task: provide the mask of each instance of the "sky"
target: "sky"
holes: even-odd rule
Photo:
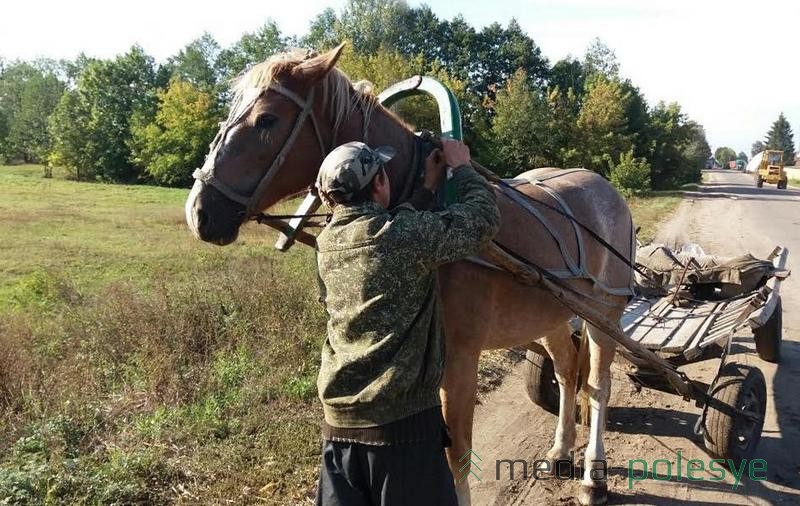
[[[712,149],[724,145],[749,154],[752,142],[761,139],[781,111],[790,120],[797,142],[800,124],[800,2],[793,0],[727,1],[705,0],[529,0],[479,1],[429,0],[424,2],[406,0],[412,7],[426,2],[439,17],[449,19],[459,14],[478,28],[496,21],[504,25],[514,16],[552,63],[568,55],[581,57],[590,41],[598,37],[616,52],[622,76],[630,78],[641,89],[649,103],[678,101],[690,117],[705,126]],[[112,57],[137,43],[161,62],[206,30],[224,47],[236,41],[244,32],[255,30],[271,17],[286,34],[303,35],[311,19],[328,6],[340,11],[346,0],[258,0],[193,1],[177,0],[144,0],[125,2],[87,0],[55,1],[34,0],[6,1],[0,9],[0,57],[30,59],[35,57],[72,58],[82,51],[95,57]]]

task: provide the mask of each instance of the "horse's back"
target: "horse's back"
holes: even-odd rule
[[[594,172],[582,169],[541,168],[524,172],[508,182],[527,197],[515,195],[509,190],[498,190],[498,202],[502,215],[502,226],[497,238],[502,244],[536,264],[566,278],[593,278],[620,295],[630,288],[632,277],[631,268],[614,255],[586,230],[583,225],[599,236],[629,260],[633,260],[635,238],[629,209],[625,201],[609,182]],[[564,215],[572,215],[580,225]]]

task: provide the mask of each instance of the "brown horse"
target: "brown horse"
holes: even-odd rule
[[[249,70],[235,85],[230,117],[214,141],[204,167],[194,174],[197,179],[186,203],[186,219],[193,233],[202,240],[222,245],[235,241],[240,226],[253,215],[286,198],[304,192],[313,182],[324,155],[340,143],[367,138],[370,145],[392,145],[398,153],[388,165],[393,204],[403,197],[394,192],[412,177],[415,142],[414,132],[372,97],[355,89],[347,77],[334,67],[343,46],[318,56],[290,53],[277,55]],[[460,504],[470,504],[468,473],[457,461],[471,448],[478,362],[481,350],[528,345],[538,340],[552,357],[560,391],[559,418],[553,445],[546,456],[553,460],[567,459],[575,441],[575,413],[578,358],[568,323],[573,314],[544,289],[518,283],[511,274],[488,265],[464,260],[441,267],[440,276],[446,335],[446,365],[441,394],[445,419],[452,432],[453,446],[447,450]],[[527,210],[506,193],[497,193],[503,221],[497,241],[518,254],[556,273],[613,321],[619,321],[632,281],[631,269],[553,208],[565,209],[629,259],[633,256],[631,215],[622,197],[601,177],[588,171],[544,169],[523,173],[513,183],[521,191],[550,206],[529,202]],[[584,384],[591,408],[589,441],[585,454],[585,472],[582,480],[581,503],[604,503],[607,495],[603,435],[610,384],[610,367],[615,349],[614,341],[594,327],[587,325],[588,369]]]

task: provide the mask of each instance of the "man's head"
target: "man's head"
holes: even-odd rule
[[[353,141],[339,146],[329,153],[323,162],[316,181],[316,187],[321,197],[332,207],[339,204],[354,205],[370,200],[388,208],[390,200],[390,186],[388,177],[385,171],[385,165],[395,154],[394,149],[388,146],[383,146],[373,149],[361,142]]]

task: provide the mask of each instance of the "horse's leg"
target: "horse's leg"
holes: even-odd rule
[[[540,341],[552,359],[555,375],[559,385],[560,398],[559,411],[559,417],[552,448],[547,452],[546,457],[549,462],[550,470],[554,474],[558,471],[555,466],[556,462],[569,460],[571,451],[574,445],[576,436],[575,421],[577,370],[577,351],[572,341],[570,326],[566,322],[562,327],[563,332],[546,336]]]
[[[463,460],[459,460],[472,448],[472,438],[473,418],[477,387],[478,360],[480,355],[480,350],[460,349],[456,346],[448,346],[441,395],[443,406],[444,419],[449,428],[452,444],[446,451],[449,465],[454,478],[459,506],[467,506],[471,503],[468,477],[470,473],[470,466],[463,467],[465,463],[469,464],[469,457]],[[448,339],[449,344],[455,342]]]
[[[590,435],[585,454],[584,473],[581,485],[580,503],[586,505],[604,504],[607,500],[606,461],[603,438],[607,415],[607,407],[611,384],[610,368],[615,352],[615,342],[608,336],[592,325],[588,325],[590,367],[586,387],[588,391],[590,407]]]

